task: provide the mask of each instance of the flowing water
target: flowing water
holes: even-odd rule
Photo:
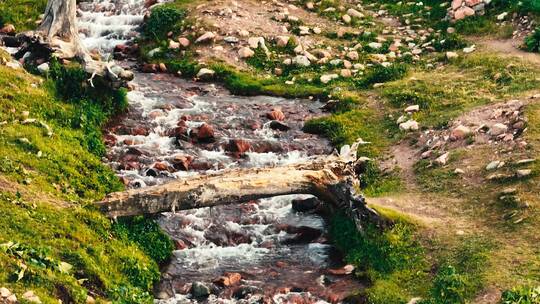
[[[110,123],[107,129],[106,139],[109,147],[108,162],[129,187],[145,187],[165,182],[172,179],[230,168],[274,166],[304,161],[311,156],[331,153],[331,147],[326,140],[301,132],[304,120],[322,115],[319,102],[308,100],[291,100],[266,96],[248,97],[233,96],[218,85],[183,80],[172,75],[135,73],[134,88],[128,95],[129,112]],[[159,224],[175,241],[177,249],[171,262],[162,269],[162,282],[156,291],[157,303],[317,303],[338,302],[347,294],[362,287],[352,277],[340,275],[327,270],[339,266],[340,256],[327,239],[327,225],[320,209],[309,205],[318,203],[308,196],[284,196],[242,204],[164,214],[158,219]],[[116,45],[130,43],[137,34],[145,12],[144,0],[121,0],[113,1],[96,0],[80,4],[78,13],[81,36],[86,47],[107,57]],[[285,125],[270,121],[267,114],[278,109],[285,115]],[[222,277],[241,277],[240,282],[225,284]],[[296,212],[292,207],[292,201],[300,208],[309,207],[307,212]],[[196,298],[197,293],[208,291],[213,295]],[[120,63],[124,66],[136,66],[127,60]]]

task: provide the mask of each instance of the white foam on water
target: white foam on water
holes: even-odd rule
[[[242,244],[232,247],[224,247],[212,244],[208,245],[203,245],[193,248],[174,251],[175,256],[184,266],[191,267],[202,270],[214,269],[218,267],[223,263],[227,261],[237,262],[240,260],[245,263],[250,262],[254,263],[263,258],[268,254],[270,250],[265,248],[257,247],[256,244]]]
[[[309,160],[309,157],[306,152],[294,150],[296,151],[291,151],[285,154],[280,154],[272,152],[267,153],[247,152],[249,166],[254,167],[264,167],[286,165],[290,165],[299,163],[303,163]]]

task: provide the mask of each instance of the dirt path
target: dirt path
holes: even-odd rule
[[[540,54],[523,51],[519,47],[522,41],[510,39],[506,40],[496,39],[480,39],[479,43],[485,50],[490,51],[496,52],[503,56],[507,56],[516,57],[528,62],[535,64],[540,66]]]

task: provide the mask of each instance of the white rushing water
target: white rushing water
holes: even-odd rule
[[[116,45],[123,44],[137,36],[137,30],[143,21],[145,10],[144,8],[145,0],[95,0],[88,2],[83,2],[79,4],[78,17],[78,24],[84,46],[89,50],[97,50],[104,54],[110,54]]]

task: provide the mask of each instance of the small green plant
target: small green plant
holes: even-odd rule
[[[434,280],[431,293],[432,299],[425,303],[436,304],[445,304],[449,303],[458,304],[465,303],[466,282],[464,277],[458,273],[454,267],[450,266],[444,266],[437,274]]]
[[[503,304],[540,304],[540,287],[533,288],[523,287],[515,288],[511,290],[504,291],[502,295],[501,302]]]
[[[525,38],[524,42],[524,46],[527,51],[532,52],[540,52],[540,27],[538,27],[534,30],[535,31]]]
[[[172,254],[174,248],[173,243],[169,236],[165,234],[154,220],[141,216],[130,218],[125,218],[119,219],[118,223],[113,226],[116,233],[120,238],[129,240],[135,243],[149,256],[158,264],[162,264],[169,260]]]
[[[185,10],[177,8],[173,6],[163,5],[156,8],[152,10],[150,17],[146,23],[144,29],[144,35],[147,37],[152,38],[156,40],[161,40],[166,39],[168,32],[176,32],[180,30],[183,21],[186,15]]]
[[[407,73],[408,69],[406,65],[402,64],[392,64],[388,66],[379,65],[375,66],[372,70],[368,71],[366,75],[362,78],[356,82],[356,87],[364,89],[368,88],[374,84],[387,82],[402,79]]]

